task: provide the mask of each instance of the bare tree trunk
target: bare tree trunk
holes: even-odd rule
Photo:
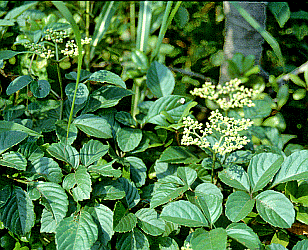
[[[231,80],[228,71],[228,66],[227,59],[231,59],[235,53],[242,53],[244,56],[253,55],[255,56],[255,64],[260,66],[260,61],[262,53],[262,45],[264,40],[260,34],[246,21],[232,4],[232,2],[224,1],[225,25],[225,32],[224,55],[224,61],[220,69],[220,78],[219,82],[222,83]],[[266,2],[236,2],[242,7],[265,29],[266,15]]]

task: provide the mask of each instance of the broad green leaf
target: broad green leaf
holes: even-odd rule
[[[131,151],[136,148],[139,144],[142,138],[142,131],[139,129],[135,129],[128,127],[122,127],[117,133],[116,139],[119,147],[123,152],[127,152]]]
[[[51,212],[45,208],[44,207],[41,217],[41,223],[40,232],[43,233],[55,233],[55,228],[56,230],[57,225],[56,221],[52,213],[53,212]]]
[[[92,74],[92,73],[86,70],[81,69],[80,74],[80,81],[83,81],[89,78]],[[65,74],[65,77],[66,79],[76,81],[77,79],[77,72],[73,72],[75,71],[71,72],[67,74]],[[63,28],[59,29],[61,30],[65,29]],[[51,28],[54,30],[55,30],[55,28]],[[62,25],[64,24],[59,24]],[[69,29],[69,26],[68,27]]]
[[[183,112],[185,111],[187,106],[189,106],[192,101],[190,101],[187,97],[183,96],[175,95],[171,95],[167,96],[161,97],[153,103],[150,107],[146,118],[146,122],[162,126],[168,126],[173,123],[173,124],[178,122],[182,117]],[[173,122],[169,122],[170,118],[174,121]]]
[[[173,238],[167,237],[162,237],[160,238],[159,239],[159,249],[162,250],[179,250],[179,248],[178,244]]]
[[[28,178],[30,180],[35,180],[41,177],[51,182],[59,183],[62,181],[62,177],[63,177],[62,171],[57,162],[56,162],[51,158],[44,157],[37,159],[32,162],[29,169],[26,171],[33,175]]]
[[[197,172],[193,169],[189,167],[179,167],[177,170],[177,175],[184,181],[186,185],[191,186],[196,179],[197,179]]]
[[[81,150],[80,151],[80,155],[82,164],[86,166],[86,167],[92,164],[97,161],[107,153],[109,149],[109,145],[105,145],[99,141],[97,140],[91,140],[84,144]]]
[[[0,51],[0,60],[6,60],[11,58],[19,54],[28,53],[30,52],[28,51],[21,51],[21,52],[9,50],[2,50],[4,51]],[[2,18],[1,20],[3,20]]]
[[[20,124],[9,121],[0,121],[0,133],[5,132],[12,131],[16,131],[23,132],[29,135],[30,136],[38,137],[42,136],[41,134],[26,127]],[[18,136],[17,133],[16,136]],[[1,139],[0,141],[2,141]]]
[[[197,250],[222,250],[226,249],[227,245],[227,234],[225,229],[221,228],[217,228],[207,232],[203,229],[198,229],[200,232],[199,234],[197,230],[196,230],[193,235],[191,241],[191,243],[192,249]]]
[[[77,92],[75,100],[75,104],[79,105],[84,103],[88,98],[89,94],[89,91],[87,87],[84,83],[79,83],[78,85]],[[69,101],[72,102],[73,100],[75,89],[75,87],[76,83],[69,83],[65,88],[65,92],[67,96]]]
[[[39,80],[37,81],[32,81],[30,84],[30,89],[34,96],[38,98],[44,98],[50,93],[51,87],[48,81],[46,80]]]
[[[196,156],[196,155],[190,152],[187,148],[188,147],[180,146],[169,146],[171,147],[167,147],[163,152],[160,157],[160,162],[173,163],[175,164],[180,163],[185,163],[187,164],[192,163],[196,163],[202,160]]]
[[[291,12],[289,6],[287,2],[270,2],[268,6],[271,12],[272,12],[276,19],[279,24],[280,28],[283,28],[284,24],[289,20]]]
[[[59,160],[63,161],[69,164],[75,169],[77,169],[79,165],[79,154],[76,149],[72,146],[70,145],[66,145],[60,142],[61,143],[54,143],[50,145],[47,149],[48,153],[53,156]]]
[[[11,189],[12,189],[10,184],[9,184],[7,179],[4,179],[3,176],[0,180],[1,180],[0,193],[0,208],[1,208],[6,205],[7,201],[10,199],[12,191]],[[2,180],[6,180],[6,182],[4,181]]]
[[[26,170],[27,165],[27,161],[25,157],[21,154],[17,152],[8,152],[1,155],[2,159],[0,157],[0,165],[5,166],[19,170]]]
[[[33,81],[33,78],[31,76],[27,75],[22,75],[24,76],[20,76],[13,80],[9,85],[6,90],[6,94],[9,95],[13,94],[14,93],[28,85],[29,83]]]
[[[126,85],[124,81],[121,78],[121,77],[114,73],[110,71],[104,70],[100,70],[95,72],[88,78],[88,81],[94,81],[102,83],[107,83],[124,88],[125,89],[126,89]]]
[[[124,198],[126,194],[122,185],[118,180],[110,180],[112,181],[108,181],[100,182],[93,187],[93,190],[92,195],[103,199],[106,200],[116,200]]]
[[[287,250],[287,248],[286,248],[282,245],[277,243],[273,243],[271,244],[266,246],[266,250]]]
[[[98,228],[98,238],[102,244],[107,245],[107,244],[111,239],[112,235],[114,234],[113,227],[113,213],[111,209],[106,206],[102,204],[98,204],[92,207],[86,207],[86,211],[88,211],[92,216],[95,223],[97,224]]]
[[[225,169],[219,173],[219,179],[226,184],[237,189],[245,191],[250,192],[250,188],[249,179],[248,175],[242,167],[234,164],[235,165],[232,164],[231,166]]]
[[[128,156],[130,157],[125,157],[124,160],[127,161],[130,167],[130,174],[131,180],[135,183],[136,187],[140,187],[144,185],[146,180],[147,174],[147,168],[142,159],[132,156]]]
[[[27,136],[27,134],[23,132],[17,131],[6,131],[0,133],[0,154],[1,154],[8,149],[24,140]]]
[[[86,249],[90,249],[93,244],[94,244],[98,237],[98,228],[93,219],[90,213],[84,210],[81,210],[78,216],[74,217],[68,217],[62,220],[59,225],[56,229],[55,238],[56,244],[58,249],[68,249],[75,250]]]
[[[108,122],[104,119],[98,116],[96,116],[92,114],[85,114],[78,117],[74,120],[73,124],[75,124],[77,128],[81,130],[85,133],[91,136],[93,136],[99,138],[103,138],[105,139],[112,138],[112,133],[111,128]]]
[[[33,187],[29,187],[35,190],[40,194],[41,198],[41,202],[45,207],[46,210],[43,221],[44,223],[41,229],[42,232],[54,232],[55,229],[66,215],[68,208],[69,203],[68,202],[68,198],[64,190],[59,184],[50,182],[37,182]],[[46,221],[52,224],[53,225],[46,225]]]
[[[147,78],[146,83],[148,87],[155,96],[159,98],[165,96],[171,95],[173,91],[175,85],[175,81],[174,77],[172,73],[167,67],[156,61],[152,62],[149,69],[147,73]]]
[[[67,133],[67,128],[68,124],[66,121],[62,120],[58,120],[55,124],[56,133],[59,140],[61,142],[64,144],[66,144],[66,143],[70,145],[76,140],[78,131],[76,126],[73,124],[70,125],[70,130],[68,134],[68,136],[66,139]]]
[[[125,192],[125,196],[128,206],[130,209],[137,205],[140,200],[140,196],[138,190],[135,185],[134,183],[129,180],[125,178],[122,177],[118,179],[119,181],[122,185]]]
[[[142,208],[135,213],[138,219],[138,225],[144,232],[153,236],[157,236],[162,234],[165,230],[165,222],[163,219],[159,218],[157,213],[154,209],[148,208]]]
[[[279,109],[286,104],[287,101],[289,96],[289,89],[288,84],[285,84],[280,87],[279,88],[277,95],[277,101],[278,109]]]
[[[274,226],[282,228],[290,228],[295,220],[295,211],[292,203],[283,194],[276,191],[270,190],[266,190],[255,197],[257,206],[257,210],[260,215],[262,219]]]
[[[8,229],[15,234],[19,236],[23,236],[31,230],[34,225],[35,221],[34,206],[27,192],[26,192],[19,187],[14,186],[12,189],[11,193],[6,193],[9,197],[5,205],[0,208],[0,219],[4,226],[4,227]],[[2,191],[1,194],[2,196]]]
[[[298,241],[294,247],[293,246],[292,250],[304,250],[308,248],[308,240],[301,240],[303,241]]]
[[[112,165],[116,160],[111,161],[113,162],[109,162],[105,164],[102,164],[92,165],[88,167],[88,171],[94,173],[104,176],[109,177],[114,177],[118,178],[121,176],[122,172],[120,169],[114,169],[112,166]]]
[[[278,171],[283,161],[284,160],[282,156],[276,154],[270,153],[262,153],[254,156],[251,160],[247,170],[250,182],[251,188],[251,193],[253,193],[260,190],[266,186],[272,179],[274,176]]]
[[[26,3],[18,7],[14,8],[7,13],[5,17],[5,19],[14,19],[21,15],[23,12],[35,6],[39,1],[35,1],[27,3]]]
[[[62,184],[63,188],[68,191],[71,191],[73,196],[74,200],[78,202],[86,199],[90,199],[90,195],[92,190],[91,184],[92,186],[91,178],[86,168],[82,165],[80,165],[76,171],[75,173],[71,173],[65,176],[65,177]]]
[[[226,230],[228,237],[230,237],[237,241],[249,249],[260,249],[261,245],[261,243],[257,234],[249,227],[246,224],[242,223],[233,223],[228,226]]]
[[[119,250],[150,250],[150,245],[147,238],[139,229],[135,228],[130,232],[122,234],[121,235],[117,240],[116,244],[116,248]]]
[[[172,202],[165,206],[162,211],[160,217],[167,221],[168,221],[184,226],[193,227],[197,227],[208,226],[208,223],[205,217],[197,206],[189,202],[189,201],[180,200],[178,201]]]
[[[128,213],[128,214],[121,218],[117,225],[114,227],[114,231],[116,232],[120,232],[120,233],[132,231],[136,226],[137,222],[137,218],[135,214],[131,213]]]
[[[137,122],[134,119],[131,114],[125,111],[118,111],[120,112],[116,112],[115,117],[116,120],[122,124],[126,126],[132,126],[136,127],[137,126]]]
[[[294,180],[300,180],[308,178],[308,171],[307,167],[308,159],[308,150],[302,150],[300,151],[296,151],[286,158],[282,164],[280,169],[276,175],[273,181],[272,186],[274,186],[280,183],[283,183]]]
[[[247,119],[264,118],[269,116],[270,115],[272,110],[270,105],[269,101],[265,99],[260,99],[262,100],[255,100],[251,101],[256,105],[252,107],[244,106],[243,109],[245,116],[246,120]]]
[[[245,218],[252,210],[254,206],[255,202],[255,200],[250,197],[246,192],[242,191],[235,191],[235,192],[228,196],[228,199],[226,203],[226,210],[225,212],[227,217],[233,222],[237,222]]]

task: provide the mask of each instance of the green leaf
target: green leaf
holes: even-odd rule
[[[130,232],[123,234],[117,239],[116,245],[116,249],[121,250],[150,250],[150,245],[147,238],[139,229],[135,228]]]
[[[23,190],[19,187],[13,187],[11,193],[7,193],[8,197],[6,204],[0,208],[0,219],[4,226],[8,229],[15,234],[19,236],[23,236],[27,233],[31,231],[31,229],[34,225],[35,221],[34,206],[30,198],[28,193]],[[2,189],[0,193],[2,196]]]
[[[78,85],[77,92],[75,100],[75,104],[79,105],[84,103],[88,98],[89,94],[89,91],[86,85],[82,83],[79,83]],[[69,101],[72,102],[73,100],[75,89],[75,83],[69,83],[65,88],[65,92],[67,96]]]
[[[74,217],[68,217],[62,220],[56,230],[55,238],[57,247],[59,249],[68,249],[75,250],[86,249],[90,249],[93,244],[94,244],[98,237],[98,228],[89,212],[85,211],[86,210],[81,210],[78,216]]]
[[[33,161],[40,158],[44,156],[44,153],[35,142],[29,142],[25,143],[24,142],[21,146],[20,144],[18,151],[24,155],[29,161]]]
[[[279,88],[277,95],[277,104],[279,110],[283,105],[285,105],[288,99],[289,95],[289,88],[287,84],[285,84],[280,87]]]
[[[237,222],[245,218],[252,210],[254,206],[255,202],[255,200],[250,198],[249,194],[243,191],[235,191],[235,192],[228,196],[228,199],[226,203],[226,209],[225,213],[229,220],[233,222]]]
[[[286,248],[282,245],[277,243],[273,243],[271,244],[266,246],[266,250],[287,250],[287,248]]]
[[[150,107],[146,118],[146,122],[162,126],[169,126],[171,122],[168,122],[168,117],[170,116],[174,122],[172,123],[177,123],[182,117],[183,112],[185,111],[187,106],[189,106],[192,101],[190,101],[187,97],[183,96],[175,95],[171,95],[167,96],[161,97],[153,103]]]
[[[191,242],[192,249],[197,250],[222,250],[226,249],[227,245],[227,234],[225,229],[221,228],[217,228],[207,232],[203,229],[199,229],[194,232],[192,237]]]
[[[249,179],[248,175],[242,167],[234,164],[220,172],[218,176],[219,176],[220,180],[226,184],[237,189],[245,191],[250,192],[250,188]]]
[[[112,235],[114,234],[113,227],[113,213],[111,209],[106,206],[102,204],[98,204],[92,207],[86,207],[86,211],[90,213],[93,218],[94,221],[98,227],[98,239],[103,245],[107,245],[107,244],[111,239]]]
[[[92,164],[97,161],[107,153],[109,149],[109,145],[105,145],[99,141],[97,140],[91,140],[84,144],[81,150],[80,151],[80,155],[82,164],[86,166],[86,167]]]
[[[162,250],[179,250],[179,247],[177,243],[173,238],[167,237],[160,237],[159,240],[159,249]]]
[[[99,138],[103,138],[105,139],[112,138],[112,133],[111,128],[108,122],[104,119],[98,116],[96,116],[92,114],[85,114],[75,118],[75,119],[73,123],[77,126],[77,128],[81,130],[85,133],[91,136],[93,136]]]
[[[8,149],[24,140],[27,136],[27,134],[23,132],[17,131],[6,131],[0,133],[0,154],[1,154]]]
[[[2,50],[4,51],[0,51],[0,60],[7,60],[19,54],[28,53],[30,52],[28,51],[23,51],[19,52],[10,50]],[[2,18],[1,20],[3,20]]]
[[[147,73],[147,78],[146,83],[148,87],[155,96],[159,98],[165,96],[171,95],[175,86],[175,80],[173,75],[171,71],[165,66],[156,61],[155,61],[153,62],[152,62],[149,69]]]
[[[226,230],[228,237],[230,237],[237,241],[249,249],[260,249],[261,245],[261,243],[257,234],[249,227],[246,224],[242,223],[233,223],[228,226]]]
[[[123,152],[127,152],[131,151],[136,148],[139,144],[142,138],[142,131],[139,129],[135,129],[128,127],[123,127],[117,132],[117,136],[116,139],[119,147]]]
[[[117,225],[114,227],[114,231],[117,232],[123,233],[124,232],[128,232],[133,230],[133,228],[135,228],[137,223],[137,219],[136,215],[132,213],[128,213],[128,214],[121,218]]]
[[[293,153],[285,159],[281,166],[281,167],[274,179],[272,185],[272,187],[280,183],[283,183],[294,180],[298,180],[307,179],[308,177],[308,171],[307,167],[308,157],[308,150],[300,150],[302,151],[297,151]]]
[[[184,163],[186,164],[199,162],[202,159],[200,159],[194,154],[189,151],[188,151],[187,147],[181,146],[170,146],[165,149],[161,155],[159,160],[162,162],[171,163]]]
[[[157,236],[162,234],[165,230],[165,223],[163,219],[159,218],[157,213],[154,209],[148,208],[142,208],[135,213],[138,219],[138,225],[144,232],[153,236]]]
[[[268,6],[271,12],[272,12],[276,19],[279,24],[280,28],[283,28],[284,24],[289,20],[291,12],[289,6],[287,2],[270,2]]]
[[[121,78],[121,77],[114,73],[110,71],[104,70],[100,70],[95,72],[89,77],[88,81],[95,81],[101,83],[107,83],[124,88],[125,89],[126,89],[126,85],[124,81]]]
[[[244,106],[243,108],[245,116],[243,116],[247,119],[263,118],[268,117],[271,113],[272,109],[268,100],[264,99],[260,99],[262,100],[255,100],[251,101],[256,105],[252,107]]]
[[[294,247],[293,246],[292,250],[304,250],[308,248],[308,240],[301,240],[303,241],[298,241]]]
[[[27,164],[27,159],[21,154],[17,152],[9,152],[2,154],[2,159],[0,159],[0,165],[10,167],[18,170],[22,170],[22,171],[26,170]]]
[[[12,131],[16,131],[23,132],[29,135],[30,136],[38,137],[42,136],[41,134],[26,127],[20,124],[9,121],[0,121],[0,133],[5,132]],[[18,137],[18,134],[15,135]],[[2,141],[1,139],[0,141]]]
[[[63,188],[68,191],[71,191],[73,196],[74,200],[78,202],[86,199],[90,199],[90,195],[92,190],[91,184],[92,184],[90,175],[89,174],[84,166],[80,165],[76,171],[75,173],[71,173],[65,176],[65,177],[62,184]]]
[[[298,75],[290,74],[289,73],[289,78],[297,85],[301,87],[307,88],[307,83],[302,80]]]
[[[100,164],[100,163],[96,165],[92,165],[88,167],[88,171],[94,173],[96,173],[103,176],[108,177],[114,177],[118,178],[121,176],[122,172],[120,169],[114,169],[112,166],[112,165],[116,160],[111,161],[113,162],[109,162],[105,164]]]
[[[142,159],[132,156],[128,156],[130,157],[125,157],[124,160],[128,162],[130,167],[130,174],[131,180],[135,183],[136,187],[140,187],[144,185],[146,180],[147,174],[147,168]]]
[[[92,73],[86,70],[81,69],[80,76],[80,81],[82,81],[88,79],[92,74]],[[76,81],[77,79],[77,72],[73,72],[75,71],[71,72],[67,74],[65,74],[65,77],[66,79]],[[62,28],[59,30],[63,30],[64,28],[59,27]],[[69,27],[69,25],[67,24],[65,25],[68,25],[68,29]],[[54,28],[51,29],[55,30]],[[59,24],[62,25],[64,24]]]
[[[116,112],[115,117],[116,120],[126,126],[132,126],[136,127],[137,126],[137,122],[134,119],[131,114],[125,111],[118,111],[120,112]]]
[[[180,200],[178,201],[172,202],[165,206],[162,211],[160,217],[167,221],[169,221],[175,223],[179,225],[191,227],[197,227],[208,226],[208,223],[205,217],[197,206],[189,202],[189,201]]]
[[[184,179],[185,184],[189,186],[190,187],[197,178],[197,172],[193,169],[189,167],[179,167],[177,170],[177,174],[183,181]]]
[[[103,199],[106,200],[116,200],[124,198],[126,194],[122,185],[118,180],[110,180],[112,181],[108,181],[100,182],[94,186],[93,190],[92,195]]]
[[[51,182],[59,183],[62,181],[62,177],[63,177],[62,171],[57,162],[55,162],[52,158],[42,157],[41,158],[34,160],[31,164],[31,168],[26,171],[33,175],[27,179],[31,180],[35,180],[41,177]]]
[[[136,206],[140,200],[140,196],[137,188],[136,188],[134,183],[129,180],[125,178],[122,177],[118,179],[119,181],[122,185],[125,192],[125,196],[128,206],[130,209]]]
[[[276,154],[270,153],[262,153],[254,156],[251,160],[247,170],[250,182],[251,188],[251,193],[253,193],[260,190],[266,186],[279,170],[281,165],[283,161],[284,160],[282,156]]]
[[[76,140],[78,131],[76,126],[73,124],[71,124],[69,133],[68,134],[68,138],[66,138],[67,134],[67,128],[68,124],[66,121],[62,120],[58,120],[55,124],[56,133],[59,140],[61,142],[64,144],[68,143],[70,145]]]
[[[9,85],[6,90],[6,94],[9,95],[13,94],[14,93],[28,85],[29,83],[33,81],[33,78],[31,76],[27,75],[22,75],[24,76],[20,76],[13,80]]]
[[[293,96],[292,94],[294,100],[300,100],[304,98],[305,98],[307,91],[308,90],[304,89],[300,88],[302,89],[298,89],[293,92]]]
[[[42,232],[54,232],[56,227],[59,225],[60,221],[65,217],[68,210],[68,198],[64,190],[59,184],[50,182],[36,182],[34,186],[29,188],[38,191],[41,197],[41,202],[45,207],[46,210],[45,213],[41,229]],[[51,217],[45,221],[48,216]],[[50,223],[50,225],[47,224]]]
[[[47,149],[48,153],[53,156],[59,160],[63,161],[69,164],[76,170],[79,165],[79,154],[75,148],[74,147],[70,145],[66,145],[60,142],[61,143],[54,143],[50,145]]]
[[[30,89],[34,96],[38,98],[44,98],[50,93],[51,87],[48,81],[46,80],[39,80],[37,81],[32,81],[30,84]]]
[[[295,211],[292,203],[281,193],[271,190],[266,190],[255,197],[257,205],[257,210],[262,218],[264,220],[274,226],[282,228],[290,228],[295,220]]]
[[[39,1],[33,1],[35,2],[30,2],[22,5],[18,7],[14,8],[7,13],[5,17],[5,19],[14,19],[21,15],[23,12],[35,6]]]

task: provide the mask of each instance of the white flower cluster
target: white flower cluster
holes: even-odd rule
[[[202,86],[202,88],[196,88],[192,91],[190,93],[199,97],[204,98],[215,101],[219,105],[221,109],[225,110],[229,110],[231,108],[240,108],[244,106],[252,107],[254,104],[251,99],[255,95],[259,93],[258,91],[252,89],[246,88],[242,85],[240,86],[242,80],[234,79],[229,82],[227,82],[224,86],[220,84],[216,86],[209,82],[205,82]]]
[[[63,39],[68,37],[69,36],[66,31],[55,31],[52,29],[46,29],[46,31],[44,31],[45,35],[43,38],[44,39],[49,41],[51,40],[55,43],[63,43]]]
[[[193,250],[188,242],[186,245],[181,247],[181,250]]]
[[[196,145],[202,148],[209,148],[210,144],[207,140],[207,136],[213,133],[214,130],[220,134],[220,139],[212,147],[213,152],[223,155],[225,154],[241,148],[245,145],[250,141],[246,136],[242,136],[238,133],[241,131],[246,130],[254,123],[248,119],[236,119],[232,117],[225,117],[217,110],[212,112],[209,118],[209,122],[206,122],[206,128],[202,129],[202,124],[196,121],[189,117],[183,117],[184,130],[183,135],[181,142],[182,145]]]
[[[54,57],[55,53],[53,50],[49,49],[48,49],[43,45],[45,44],[37,43],[39,44],[33,43],[25,43],[24,46],[31,51],[33,51],[41,57],[46,59]]]
[[[66,48],[63,50],[61,50],[61,54],[62,53],[67,56],[73,57],[74,56],[78,56],[78,47],[74,40],[71,40],[66,43]],[[81,43],[82,45],[86,44],[90,44],[90,43],[92,39],[93,38],[88,38],[86,37],[85,39],[81,39]]]

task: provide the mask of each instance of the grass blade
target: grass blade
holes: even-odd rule
[[[151,2],[149,1],[141,1],[140,3],[140,7],[138,20],[137,35],[136,45],[136,49],[141,51],[144,52],[146,51],[147,43],[150,33],[152,15]]]

